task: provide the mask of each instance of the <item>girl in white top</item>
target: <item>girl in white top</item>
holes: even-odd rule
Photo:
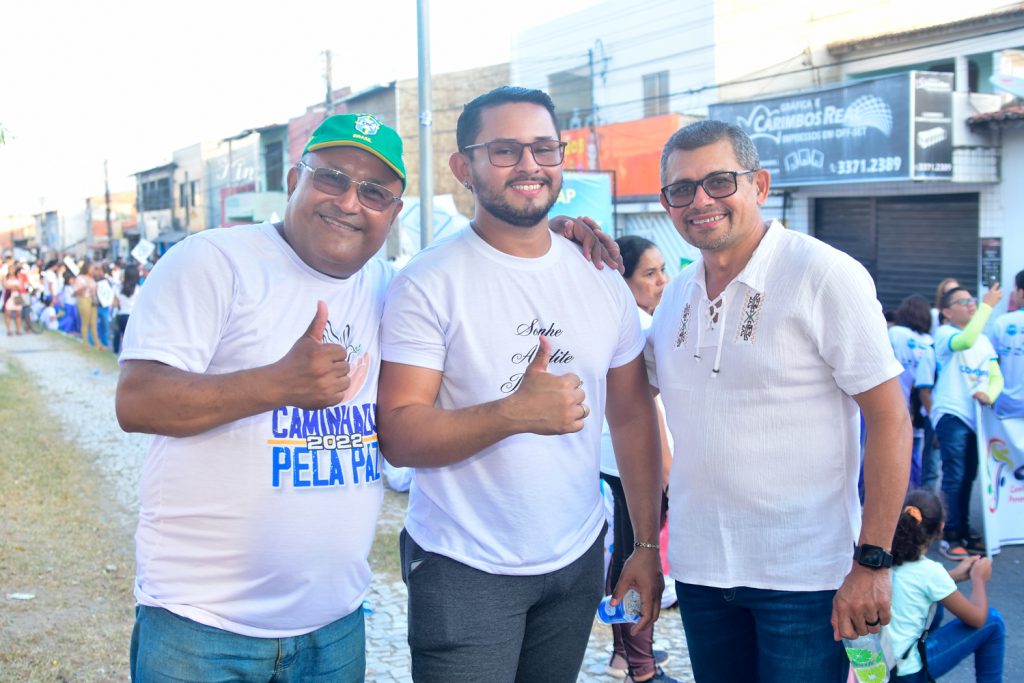
[[[930,545],[941,537],[944,524],[944,509],[937,495],[931,489],[923,488],[909,493],[894,535],[892,550],[893,558],[891,623],[886,627],[898,659],[895,683],[918,683],[942,676],[971,654],[975,656],[976,680],[980,683],[996,683],[1002,681],[1005,632],[1005,625],[999,613],[988,606],[986,584],[991,576],[992,567],[990,558],[973,557],[960,563],[948,573],[942,565],[924,556]],[[925,630],[941,621],[942,608],[948,609],[955,617],[938,628],[932,628],[925,643],[918,643]],[[971,581],[972,589],[969,597],[957,590],[956,582]],[[937,605],[936,618],[930,619],[933,605]],[[926,662],[921,658],[922,649]]]

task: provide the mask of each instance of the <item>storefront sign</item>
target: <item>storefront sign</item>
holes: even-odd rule
[[[749,135],[757,147],[762,167],[771,171],[774,186],[787,186],[845,182],[937,178],[950,178],[952,174],[952,74],[931,72],[908,72],[888,77],[815,91],[757,101],[710,105],[710,118],[736,124]]]

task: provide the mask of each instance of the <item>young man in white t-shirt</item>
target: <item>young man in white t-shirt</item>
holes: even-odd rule
[[[641,628],[657,617],[663,584],[657,547],[661,478],[657,423],[641,355],[644,343],[631,294],[619,274],[587,267],[576,248],[550,237],[547,215],[560,190],[563,152],[550,98],[540,91],[502,87],[467,104],[457,126],[459,152],[451,156],[451,170],[477,200],[472,228],[421,253],[400,272],[390,292],[383,319],[379,422],[383,448],[394,463],[415,467],[402,550],[403,573],[409,589],[409,637],[415,682],[565,682],[576,681],[603,586],[602,532],[605,512],[598,483],[601,419],[606,407],[635,529],[636,547],[613,594],[620,601],[632,586],[643,600]]]
[[[911,446],[910,421],[897,376],[904,370],[895,359],[870,276],[857,261],[821,242],[762,219],[760,209],[770,193],[770,173],[760,167],[757,149],[743,130],[725,122],[703,121],[678,130],[665,145],[662,157],[662,203],[682,238],[700,250],[701,257],[666,288],[648,337],[648,365],[652,383],[659,387],[676,448],[669,488],[670,571],[674,577],[694,675],[698,681],[844,682],[850,666],[838,639],[877,631],[889,620],[891,542],[907,484]],[[868,428],[864,454],[865,501],[862,518],[857,492],[860,452],[858,407]]]
[[[939,442],[942,459],[942,489],[948,509],[941,550],[950,559],[964,559],[970,550],[984,552],[984,546],[979,536],[971,536],[969,522],[970,496],[978,465],[976,417],[978,406],[991,406],[1002,389],[1003,379],[995,350],[983,331],[994,306],[1001,300],[1001,290],[997,282],[985,295],[980,306],[967,288],[958,287],[943,294],[940,311],[948,322],[937,329],[934,341],[937,377],[932,394],[930,416]]]

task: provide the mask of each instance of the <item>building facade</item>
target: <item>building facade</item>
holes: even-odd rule
[[[1010,97],[997,87],[1001,54],[1024,46],[1024,8],[995,0],[980,0],[969,5],[881,0],[757,5],[736,0],[692,3],[649,3],[627,7],[612,1],[520,34],[513,49],[512,82],[550,91],[565,119],[570,145],[578,131],[593,131],[612,123],[637,123],[670,114],[680,115],[680,125],[696,117],[730,118],[753,136],[775,179],[765,214],[780,218],[791,228],[813,234],[860,258],[875,278],[882,302],[889,307],[915,291],[931,297],[939,278],[954,276],[973,289],[994,277],[1009,287],[1014,273],[1024,267],[1024,240],[1016,227],[1024,218],[1008,170],[1020,165],[1021,148],[1004,120],[973,119],[1005,106]],[[658,188],[648,181],[651,195],[616,193],[619,231],[643,234],[658,243],[670,264],[686,263],[688,252],[656,201]],[[807,122],[828,107],[835,120],[816,127]],[[614,160],[601,158],[600,167],[614,167]],[[941,150],[942,161],[926,160]],[[894,121],[887,123],[882,104]]]

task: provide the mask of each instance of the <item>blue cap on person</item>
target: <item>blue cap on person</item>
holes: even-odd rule
[[[360,148],[378,157],[400,177],[404,191],[406,184],[406,172],[402,157],[403,145],[401,138],[394,129],[382,123],[372,114],[340,114],[330,116],[322,122],[313,133],[303,150],[303,154],[325,148],[343,146],[352,146]]]

